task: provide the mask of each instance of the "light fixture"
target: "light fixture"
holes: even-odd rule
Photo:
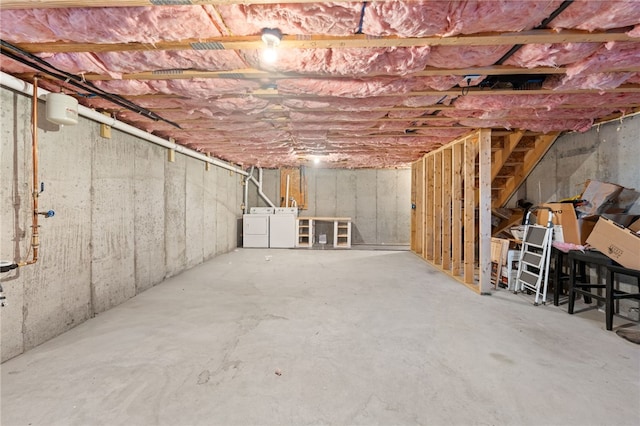
[[[313,161],[315,163],[313,164],[318,164],[320,163],[320,159],[319,157],[315,157]]]
[[[263,61],[267,63],[274,63],[277,58],[277,53],[276,49],[279,45],[282,38],[282,34],[280,30],[276,28],[263,28],[261,37],[266,46],[263,52],[262,57]]]

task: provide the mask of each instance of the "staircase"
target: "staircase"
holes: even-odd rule
[[[559,136],[559,132],[544,134],[520,130],[514,131],[507,131],[493,130],[491,134],[492,153],[491,180],[492,197],[491,204],[493,215],[501,218],[500,224],[492,230],[492,235],[497,236],[503,231],[522,221],[522,212],[506,216],[501,213],[501,209],[513,195]],[[476,204],[479,199],[477,191],[476,192]],[[476,164],[477,171],[480,164]]]

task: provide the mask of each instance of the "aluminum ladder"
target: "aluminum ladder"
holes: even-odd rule
[[[548,279],[549,266],[553,233],[552,213],[550,209],[548,213],[548,218],[546,226],[530,223],[530,216],[531,212],[527,212],[524,235],[521,249],[515,288],[515,292],[527,290],[535,293],[535,298],[534,305],[538,305],[541,297],[543,304],[546,304],[546,299]]]

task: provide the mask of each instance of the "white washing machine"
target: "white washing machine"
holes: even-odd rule
[[[296,243],[296,220],[298,209],[296,208],[275,208],[274,214],[270,217],[269,228],[269,246],[272,248],[294,248]]]

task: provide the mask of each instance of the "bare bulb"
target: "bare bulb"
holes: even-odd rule
[[[276,62],[277,58],[277,52],[275,48],[271,47],[268,47],[263,50],[262,58],[265,63],[272,64]]]
[[[315,158],[314,159],[314,164],[318,164],[320,163],[320,159],[317,157]]]

